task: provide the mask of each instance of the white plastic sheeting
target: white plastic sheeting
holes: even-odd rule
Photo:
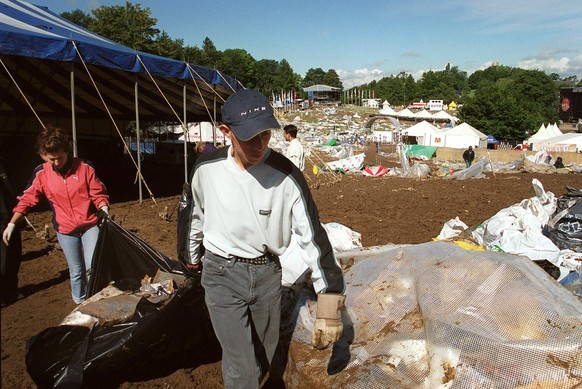
[[[334,346],[322,351],[314,350],[310,343],[310,334],[315,316],[315,298],[308,286],[300,290],[298,301],[284,326],[292,335],[289,344],[281,348],[287,356],[284,380],[287,388],[303,388],[313,386],[331,388],[562,388],[578,386],[582,379],[582,304],[570,293],[553,280],[536,264],[524,257],[498,252],[465,250],[450,242],[431,242],[423,244],[396,248],[390,246],[343,252],[340,257],[344,263],[353,263],[345,272],[347,286],[346,305],[342,315],[344,334]]]
[[[340,169],[345,172],[350,171],[357,171],[362,170],[365,158],[365,154],[361,153],[361,154],[354,155],[350,157],[344,158],[337,161],[329,162],[326,164],[329,169],[334,170]]]
[[[290,285],[296,282],[304,273],[309,268],[306,264],[308,258],[305,258],[306,252],[299,247],[295,235],[291,240],[290,244],[286,251],[280,256],[280,260],[282,267],[282,281],[283,285]],[[323,224],[323,226],[326,231],[334,252],[337,253],[362,247],[361,238],[361,234],[352,230],[344,225],[334,222]]]

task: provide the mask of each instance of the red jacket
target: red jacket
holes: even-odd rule
[[[38,166],[35,170],[29,186],[22,195],[18,197],[19,201],[13,211],[25,214],[39,202],[43,195],[47,198],[54,213],[53,218],[53,224],[56,231],[63,234],[85,231],[97,224],[98,220],[96,213],[98,207],[109,204],[106,187],[98,178],[93,167],[78,158],[73,158],[71,167],[64,177],[58,172],[54,170],[51,164],[47,162]]]

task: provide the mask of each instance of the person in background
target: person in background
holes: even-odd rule
[[[562,168],[566,167],[564,166],[562,157],[558,157],[557,156],[556,161],[554,164],[555,168]]]
[[[1,264],[0,268],[1,278],[1,306],[4,307],[14,303],[18,298],[18,274],[21,262],[22,249],[20,225],[15,225],[11,235],[11,241],[9,246],[4,241],[0,242],[1,248]],[[10,221],[11,212],[17,201],[7,173],[5,169],[5,161],[0,156],[0,222],[1,232],[3,235]]]
[[[296,126],[292,124],[287,125],[283,128],[284,132],[284,137],[286,141],[290,142],[285,154],[285,156],[289,159],[298,167],[300,171],[304,171],[305,159],[303,146],[297,138],[297,134],[298,130]]]
[[[304,176],[291,161],[268,147],[272,129],[280,128],[268,99],[258,92],[249,89],[236,92],[228,98],[222,108],[222,123],[219,128],[232,144],[213,153],[200,155],[196,163],[191,184],[193,204],[189,240],[189,270],[202,272],[201,283],[205,290],[205,300],[215,332],[223,350],[222,365],[223,383],[226,388],[258,388],[269,370],[279,339],[279,329],[281,313],[282,273],[279,257],[290,245],[293,233],[298,236],[297,242],[310,259],[314,289],[318,293],[317,312],[312,335],[312,346],[321,349],[338,340],[343,330],[341,311],[345,297],[345,281],[327,234],[320,221],[318,212]]]
[[[100,220],[109,215],[109,199],[105,185],[98,178],[92,165],[88,162],[72,156],[72,140],[62,129],[47,127],[38,134],[36,145],[37,152],[45,162],[36,167],[28,187],[18,199],[18,203],[13,210],[14,214],[3,233],[3,242],[10,247],[18,221],[30,210],[37,205],[43,197],[47,199],[53,212],[52,222],[60,245],[68,263],[73,300],[78,305],[85,300],[92,259],[99,233]]]
[[[217,149],[212,143],[201,141],[197,143],[196,150],[197,155],[200,155],[214,151],[218,150]]]
[[[471,166],[473,161],[475,158],[475,154],[473,150],[472,146],[469,146],[467,150],[464,151],[463,155],[463,159],[465,163],[467,168]]]

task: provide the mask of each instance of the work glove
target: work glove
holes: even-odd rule
[[[345,296],[337,294],[319,294],[317,300],[317,304],[316,319],[313,327],[312,336],[312,346],[317,349],[321,350],[326,348],[332,343],[336,342],[341,337],[343,330],[343,325],[341,317],[341,311],[344,305]]]
[[[13,232],[15,228],[15,224],[13,223],[8,223],[6,228],[5,229],[2,237],[4,242],[7,246],[9,245],[9,241]]]
[[[109,206],[105,206],[107,205],[103,206],[102,206],[98,212],[97,217],[98,215],[98,222],[100,226],[104,221],[106,219],[109,217]]]

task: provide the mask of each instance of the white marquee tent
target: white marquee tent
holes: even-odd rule
[[[393,109],[388,105],[384,106],[379,112],[381,115],[396,116],[397,114],[395,110]]]
[[[439,129],[435,126],[425,120],[402,131],[403,135],[414,136],[417,138],[417,144],[425,146],[442,146],[443,139],[442,135],[443,131]]]
[[[559,129],[555,123],[552,125],[545,126],[545,124],[542,124],[536,133],[526,140],[526,144],[533,144],[541,142],[556,136],[562,135],[562,133]]]
[[[487,136],[470,125],[466,122],[444,131],[442,135],[444,138],[443,143],[443,147],[458,148],[467,148],[470,146],[483,148],[487,148]]]
[[[428,111],[424,109],[415,113],[415,118],[424,119],[434,119],[433,115]]]
[[[450,114],[443,110],[442,110],[432,115],[433,117],[433,118],[437,119],[450,120],[454,122],[459,121],[457,120],[459,119],[454,116],[450,115]]]
[[[410,109],[406,108],[402,110],[397,112],[396,115],[397,117],[402,118],[413,118],[417,117],[415,115]]]
[[[559,144],[564,146],[564,150],[560,151],[566,151],[567,145],[575,145],[576,149],[576,152],[582,152],[582,133],[566,133],[553,137],[545,139],[532,142],[532,151],[548,150],[552,150],[556,151],[560,148]]]

